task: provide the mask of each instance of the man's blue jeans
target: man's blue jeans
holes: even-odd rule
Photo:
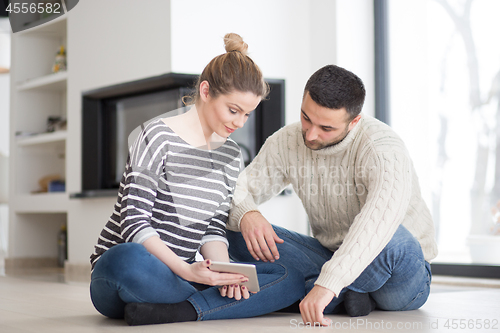
[[[400,225],[390,242],[353,283],[342,290],[325,309],[324,313],[335,313],[339,311],[345,293],[348,289],[362,293],[369,293],[376,303],[378,309],[398,311],[419,309],[426,301],[430,291],[431,274],[430,265],[425,260],[419,243],[415,238],[404,226]],[[315,238],[296,233],[280,227],[272,226],[280,238],[284,240],[284,244],[276,244],[281,258],[275,262],[280,263],[287,267],[294,267],[300,270],[305,278],[305,284],[306,294],[312,289],[324,263],[332,258],[333,252],[322,246]],[[235,261],[256,262],[249,253],[241,233],[228,231],[227,235],[230,245],[229,249],[230,257]]]
[[[193,305],[198,314],[198,320],[225,319],[252,317],[276,311],[292,304],[304,296],[303,276],[299,271],[293,268],[287,268],[280,264],[256,264],[260,288],[260,292],[251,295],[249,299],[238,300],[221,296],[217,287],[196,288],[197,284],[192,284],[176,275],[162,262],[147,251],[143,245],[132,243],[126,243],[114,246],[105,252],[97,262],[92,273],[90,291],[93,304],[100,313],[111,318],[123,318],[125,303],[177,303],[187,300]]]

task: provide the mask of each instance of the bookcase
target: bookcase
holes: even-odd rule
[[[69,201],[67,191],[49,192],[41,192],[40,179],[49,176],[59,176],[62,180],[66,180],[66,149],[67,131],[62,129],[51,132],[46,131],[49,117],[59,117],[67,120],[67,90],[69,70],[52,73],[52,66],[59,48],[67,45],[67,14],[42,24],[12,35],[10,134],[9,225],[9,253],[6,262],[6,269],[26,266],[55,265],[57,256],[57,235],[62,225],[66,225]]]

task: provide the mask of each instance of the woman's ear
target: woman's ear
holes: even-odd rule
[[[209,88],[209,84],[208,81],[205,80],[200,83],[199,93],[200,91],[200,97],[202,101],[206,102],[210,96]]]

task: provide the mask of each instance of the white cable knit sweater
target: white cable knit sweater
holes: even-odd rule
[[[306,210],[314,237],[318,239],[322,245],[335,252],[331,259],[325,263],[316,284],[332,290],[336,295],[355,280],[388,243],[401,223],[417,238],[421,245],[426,260],[430,262],[437,254],[434,226],[430,213],[421,195],[417,177],[408,153],[401,139],[389,126],[365,114],[340,144],[320,150],[311,150],[305,146],[301,132],[301,122],[286,126],[269,137],[254,160],[239,176],[227,229],[239,230],[239,223],[245,213],[257,209],[259,205],[282,191],[288,184],[292,184],[294,190],[300,198]]]

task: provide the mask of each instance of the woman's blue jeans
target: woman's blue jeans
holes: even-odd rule
[[[345,293],[348,289],[362,293],[369,293],[376,303],[378,309],[398,311],[419,309],[426,301],[430,292],[431,274],[430,265],[425,260],[419,243],[416,239],[404,226],[400,225],[391,240],[382,251],[352,284],[342,290],[325,309],[324,313],[335,313],[339,311]],[[315,238],[296,233],[280,227],[272,226],[280,238],[284,240],[284,244],[276,244],[281,258],[275,262],[280,263],[287,267],[294,267],[301,271],[305,278],[305,284],[306,294],[312,289],[324,263],[332,258],[333,252],[322,246]],[[230,245],[229,250],[230,256],[233,260],[249,262],[256,262],[249,253],[241,233],[237,232],[227,231],[227,235]]]
[[[176,275],[163,263],[147,251],[143,245],[132,243],[126,243],[114,246],[105,252],[97,262],[92,273],[90,291],[93,304],[100,313],[111,318],[123,318],[125,303],[177,303],[187,300],[193,305],[198,314],[198,320],[225,319],[252,317],[276,311],[292,304],[304,296],[304,278],[300,272],[293,268],[288,268],[280,264],[272,264],[260,263],[256,265],[261,292],[251,295],[249,299],[238,300],[221,296],[217,287],[204,286],[201,289],[199,284],[192,284]]]

